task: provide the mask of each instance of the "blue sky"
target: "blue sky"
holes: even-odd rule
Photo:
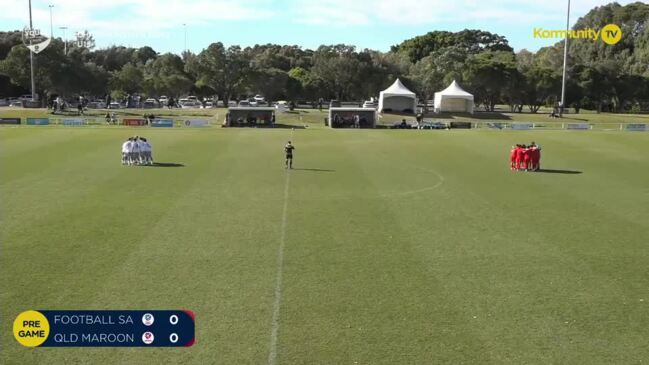
[[[466,28],[486,30],[506,36],[516,51],[525,48],[534,50],[555,42],[533,38],[533,28],[564,29],[567,0],[451,0],[324,0],[308,1],[286,0],[209,1],[129,0],[84,1],[76,0],[32,0],[34,27],[48,35],[50,31],[50,14],[48,5],[52,5],[54,36],[63,37],[63,31],[59,27],[65,26],[68,39],[73,38],[75,32],[87,30],[94,35],[98,48],[115,44],[137,47],[147,45],[152,46],[156,51],[180,53],[185,45],[185,29],[187,36],[187,48],[197,53],[213,42],[220,41],[227,45],[238,44],[244,46],[267,43],[294,44],[313,49],[321,44],[343,43],[385,51],[404,40],[434,30],[458,31]],[[22,29],[29,21],[28,0],[0,0],[0,30]],[[593,7],[603,5],[609,2],[594,0],[572,0],[571,24]],[[617,1],[623,5],[632,1]]]

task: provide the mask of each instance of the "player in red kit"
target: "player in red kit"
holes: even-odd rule
[[[529,171],[530,167],[530,165],[531,149],[530,147],[527,147],[523,148],[523,167],[522,165],[523,170]]]
[[[516,168],[516,157],[518,146],[519,145],[514,145],[516,146],[512,146],[512,148],[510,152],[510,166],[511,170],[515,170]]]
[[[518,145],[518,147],[516,150],[516,159],[515,163],[516,167],[516,170],[520,170],[522,167],[524,155],[524,150],[525,146],[523,145]]]
[[[528,149],[528,163],[527,170],[530,171],[534,171],[535,167],[534,160],[535,162],[535,155],[536,151],[535,150],[531,145]]]
[[[534,158],[534,162],[535,171],[539,171],[541,169],[540,165],[541,155],[541,150],[540,146],[536,145],[535,142],[532,142],[532,145],[535,151]]]

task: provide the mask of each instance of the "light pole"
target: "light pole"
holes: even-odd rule
[[[31,85],[31,94],[32,100],[33,102],[36,98],[36,91],[34,73],[34,53],[30,48],[30,63]],[[29,0],[29,11],[30,29],[30,33],[33,29],[31,0]],[[31,46],[31,42],[30,40],[30,44]]]
[[[187,30],[186,23],[183,23],[184,31],[184,46],[183,53],[185,53],[187,49]]]
[[[53,9],[54,5],[47,5],[49,6],[50,14],[50,27],[51,29],[50,38],[53,38],[53,29],[52,12],[52,7]]]
[[[63,36],[64,46],[64,55],[67,55],[67,45],[66,30],[69,28],[65,27],[59,27],[59,29],[63,30],[64,34]]]
[[[570,26],[570,0],[568,0],[568,5],[566,25],[566,35],[564,43],[564,48],[563,71],[562,87],[561,96],[561,102],[560,106],[559,115],[562,116],[565,105],[566,76],[567,70],[567,59],[569,38]]]

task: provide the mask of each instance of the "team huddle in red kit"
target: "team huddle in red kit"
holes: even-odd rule
[[[533,142],[529,146],[518,144],[512,147],[511,154],[510,153],[511,170],[522,171],[540,171],[541,148]]]

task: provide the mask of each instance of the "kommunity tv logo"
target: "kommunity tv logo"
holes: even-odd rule
[[[622,39],[622,30],[617,24],[608,24],[600,29],[586,28],[575,30],[551,30],[540,28],[534,28],[533,33],[535,39],[562,39],[566,38],[575,39],[588,39],[594,41],[600,40],[609,45],[615,45]]]

